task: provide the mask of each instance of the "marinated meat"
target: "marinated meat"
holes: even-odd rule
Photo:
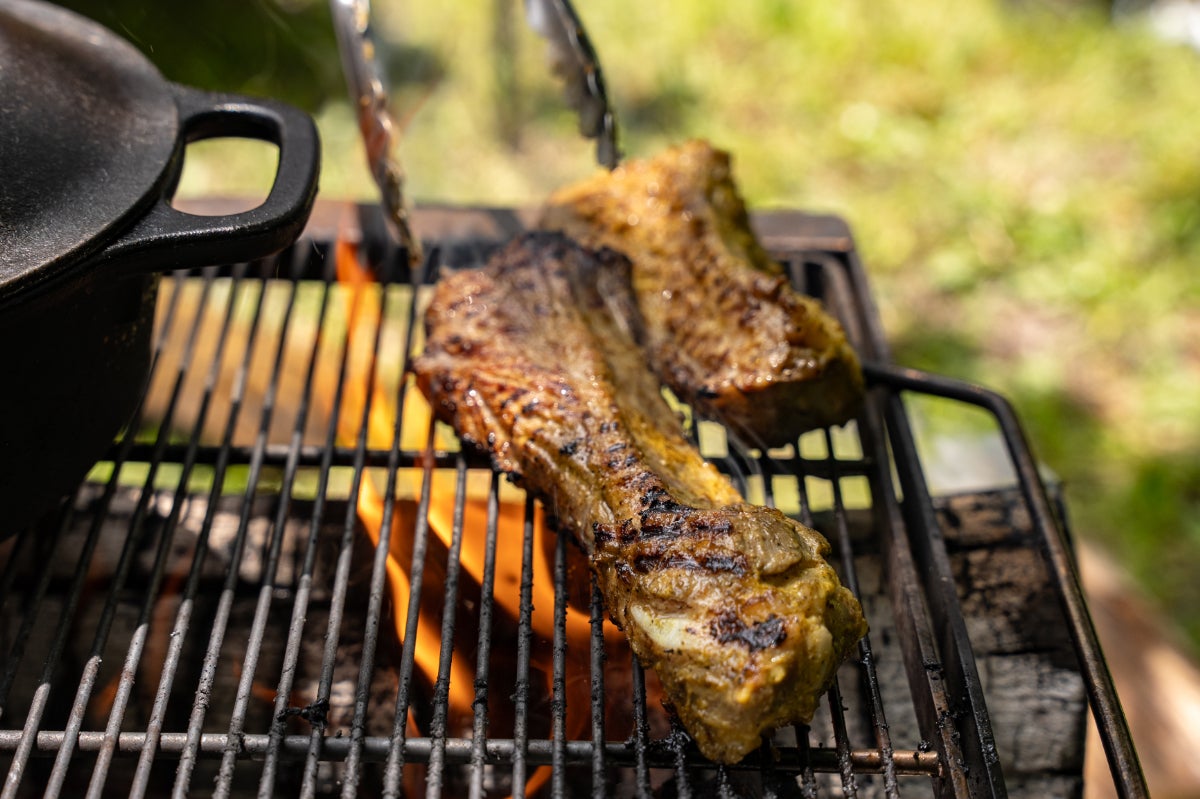
[[[452,425],[462,440],[489,453],[495,465],[541,499],[560,532],[570,532],[588,555],[612,619],[625,633],[642,663],[656,670],[671,705],[706,757],[733,763],[760,745],[762,734],[784,723],[807,722],[840,663],[866,630],[861,608],[824,559],[829,546],[822,536],[774,509],[752,505],[689,443],[637,344],[638,314],[629,289],[628,260],[611,250],[592,252],[557,234],[531,232],[499,252],[484,269],[456,273],[441,279],[426,313],[426,349],[414,366],[419,384],[440,419]]]
[[[730,155],[695,140],[647,160],[633,160],[552,194],[539,225],[542,229],[561,230],[588,247],[610,246],[632,259],[634,291],[645,322],[647,351],[654,369],[678,396],[723,421],[753,444],[773,446],[793,442],[804,430],[848,421],[860,407],[864,387],[859,362],[838,322],[814,299],[793,290],[781,266],[768,255],[752,232],[744,203],[732,178]]]

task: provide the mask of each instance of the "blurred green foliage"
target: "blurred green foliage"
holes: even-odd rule
[[[630,155],[647,154],[687,136],[705,137],[734,153],[738,178],[752,207],[799,207],[840,213],[854,228],[898,362],[987,384],[1012,397],[1038,453],[1064,480],[1077,534],[1105,544],[1200,642],[1200,301],[1200,116],[1200,55],[1156,38],[1136,22],[1113,23],[1101,8],[1075,4],[858,0],[835,3],[610,0],[579,5],[602,60]],[[545,68],[543,46],[522,29],[519,2],[428,4],[376,0],[377,29],[393,54],[389,70],[397,113],[407,124],[402,151],[415,198],[466,203],[537,203],[547,190],[592,171],[591,144],[580,141]],[[325,142],[325,196],[373,197],[343,88],[323,2],[145,4],[131,0],[73,1],[147,49],[169,77],[201,86],[276,94],[316,111]],[[223,163],[205,188],[216,193],[236,189],[239,170]],[[516,18],[516,36],[495,36]]]
[[[294,0],[288,3],[271,0],[192,0],[182,3],[135,0],[55,0],[59,4],[98,21],[142,50],[169,80],[212,90],[274,96],[313,111],[344,86],[338,61],[329,57],[337,48],[327,3],[322,0]]]

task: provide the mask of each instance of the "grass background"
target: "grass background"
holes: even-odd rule
[[[1114,554],[1197,644],[1200,640],[1200,285],[1196,272],[1200,244],[1200,55],[1154,36],[1133,18],[1115,23],[1105,8],[1084,4],[851,0],[839,3],[610,0],[578,4],[601,58],[628,154],[648,154],[686,137],[704,137],[733,152],[739,181],[752,208],[795,207],[841,214],[851,224],[869,272],[897,362],[987,384],[1012,398],[1041,459],[1063,479],[1076,532]],[[545,68],[544,47],[525,30],[516,0],[430,4],[375,0],[377,36],[384,42],[395,110],[403,121],[410,196],[421,201],[535,205],[550,189],[594,170],[591,145],[579,139]],[[170,78],[206,88],[283,96],[316,114],[325,144],[322,194],[327,197],[374,199],[345,94],[325,3],[300,0],[144,4],[130,0],[74,0],[75,5],[139,44]],[[270,180],[257,149],[226,145],[195,147],[182,190],[186,194],[245,192]],[[977,433],[969,419],[932,421],[966,437]]]

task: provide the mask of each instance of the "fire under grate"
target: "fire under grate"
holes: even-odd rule
[[[793,446],[766,452],[748,449],[681,407],[698,447],[754,502],[772,504],[824,533],[835,549],[831,562],[863,602],[872,628],[810,726],[783,729],[737,767],[706,762],[661,706],[654,672],[642,669],[609,623],[578,548],[546,529],[538,507],[433,422],[406,372],[407,358],[421,349],[420,313],[439,270],[475,266],[522,221],[508,210],[418,209],[418,229],[436,231],[417,270],[388,241],[377,209],[363,207],[323,229],[319,212],[305,238],[277,258],[168,276],[160,296],[154,374],[135,420],[60,513],[4,543],[0,583],[0,766],[8,771],[3,795],[156,795],[741,796],[1072,796],[1080,791],[1083,725],[1091,701],[1120,794],[1143,795],[1140,771],[1080,595],[1060,510],[1051,502],[1009,407],[993,393],[888,365],[888,353],[849,233],[838,220],[790,213],[756,220],[799,288],[825,300],[868,365],[869,407],[854,424],[806,434]],[[930,496],[904,402],[906,393],[941,397],[987,410],[1009,445],[1013,486],[950,499]],[[986,586],[978,563],[1002,563],[1034,575],[1015,601],[1009,586]],[[1048,742],[1029,745],[1031,717]]]

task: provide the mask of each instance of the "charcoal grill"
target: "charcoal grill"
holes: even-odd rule
[[[741,765],[721,768],[704,760],[658,705],[654,677],[605,636],[601,602],[572,544],[536,536],[535,505],[441,431],[429,446],[412,446],[414,390],[403,366],[420,344],[419,307],[440,270],[473,266],[529,220],[509,209],[419,208],[416,229],[433,232],[419,268],[391,245],[377,208],[319,204],[306,237],[274,259],[177,273],[166,280],[160,304],[153,379],[133,422],[62,510],[4,544],[0,615],[0,766],[8,772],[2,795],[290,795],[806,796],[982,796],[1078,794],[1079,756],[1032,767],[989,713],[985,682],[1001,682],[971,628],[978,612],[960,578],[974,545],[1033,555],[1044,617],[1011,619],[1014,633],[1034,636],[1009,650],[1050,650],[1066,685],[1057,713],[1077,739],[1090,702],[1120,796],[1146,795],[1141,772],[1080,592],[1062,508],[1041,480],[1011,408],[992,392],[892,365],[849,229],[839,219],[790,212],[755,217],[765,241],[801,289],[824,299],[868,364],[869,402],[855,424],[806,434],[796,446],[764,452],[742,448],[715,425],[684,412],[699,446],[754,501],[775,504],[828,536],[843,580],[863,599],[872,627],[811,726],[783,729]],[[927,487],[904,396],[933,395],[987,410],[1008,446],[1015,486],[962,500],[934,498]],[[381,322],[369,321],[364,340],[334,270],[337,235],[359,242],[357,260],[372,269]],[[407,511],[415,520],[405,554],[412,602],[391,599],[388,530]],[[380,488],[383,542],[372,546],[356,499],[366,481]],[[426,628],[437,642],[436,668],[421,665],[418,636],[392,632],[399,616],[410,631]],[[474,668],[465,706],[453,706],[452,657]],[[999,521],[969,535],[954,525],[973,506]],[[471,526],[482,526],[482,571],[464,566]],[[497,544],[504,509],[516,507],[521,526],[515,542]],[[372,433],[372,406],[393,402],[395,426]],[[429,519],[435,502],[449,501],[450,530],[441,536]],[[1014,713],[1049,712],[1035,690]],[[585,640],[568,636],[568,615],[587,620]],[[553,631],[539,631],[533,616],[552,604]],[[512,614],[500,605],[502,594],[520,598]],[[432,496],[438,474],[452,487]]]

